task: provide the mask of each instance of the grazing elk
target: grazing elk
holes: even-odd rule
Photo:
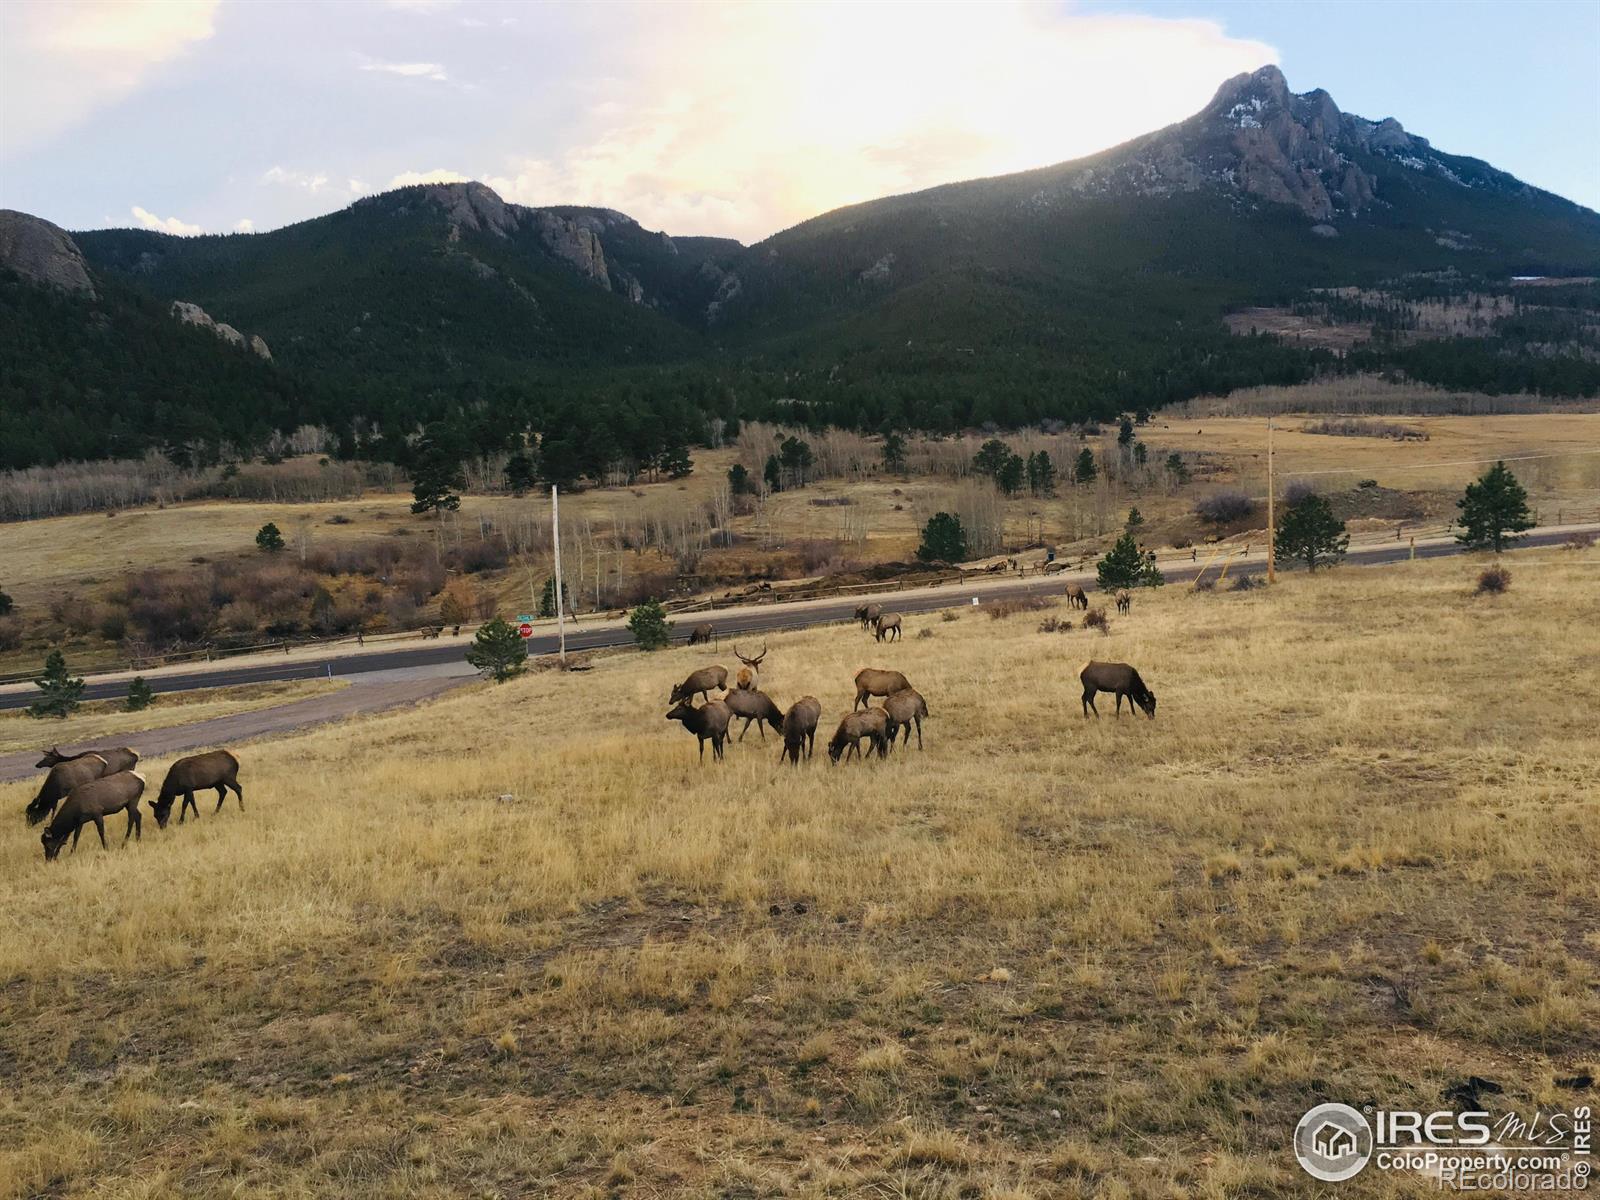
[[[906,688],[891,694],[885,701],[884,708],[888,719],[887,730],[888,746],[892,750],[898,733],[904,729],[904,741],[908,748],[913,722],[917,732],[919,751],[923,748],[921,729],[922,719],[928,715],[928,709],[924,698],[912,688]]]
[[[880,605],[873,603],[858,605],[855,611],[856,618],[864,629],[874,625],[882,610]]]
[[[743,665],[737,675],[735,685],[739,689],[749,690],[759,687],[759,673],[761,665],[768,652],[764,642],[761,651],[758,655],[751,657],[742,655],[735,646],[734,651],[735,655]]]
[[[727,689],[727,670],[718,664],[700,669],[692,673],[681,683],[673,688],[668,702],[675,704],[681,701],[689,701],[697,694],[705,701],[709,701],[709,690]]]
[[[902,633],[902,616],[897,613],[881,613],[874,622],[875,632],[875,640],[881,642],[887,639],[892,635],[892,640],[899,640]]]
[[[1131,609],[1131,597],[1129,592],[1125,589],[1120,589],[1114,593],[1114,598],[1116,607],[1118,614],[1128,614]]]
[[[724,756],[724,745],[732,712],[726,704],[719,700],[712,700],[697,708],[684,699],[679,701],[666,715],[666,719],[680,721],[688,731],[697,735],[699,747],[699,759],[703,764],[705,741],[710,740],[713,746],[714,760],[721,761]]]
[[[145,776],[133,771],[126,771],[86,781],[74,788],[41,836],[46,862],[55,860],[70,834],[74,853],[82,826],[93,822],[103,847],[107,848],[103,818],[125,810],[129,819],[124,842],[132,835],[142,840],[141,818],[138,803],[145,786]]]
[[[908,689],[911,685],[904,675],[897,671],[866,668],[858,672],[854,679],[856,695],[852,710],[867,705],[870,697],[887,697],[897,691]]]
[[[1124,696],[1128,699],[1131,713],[1135,704],[1153,721],[1156,708],[1156,695],[1146,686],[1136,670],[1128,664],[1090,661],[1081,668],[1079,676],[1083,686],[1082,704],[1084,716],[1088,717],[1091,711],[1098,717],[1098,711],[1093,699],[1099,690],[1116,694],[1116,713],[1120,718],[1121,706]]]
[[[25,808],[26,824],[36,825],[52,816],[61,802],[78,786],[110,773],[105,759],[97,754],[88,754],[58,763],[51,767],[36,796]]]
[[[137,765],[140,756],[136,751],[126,747],[84,750],[72,755],[62,754],[56,746],[43,753],[41,760],[34,765],[39,768],[52,768],[61,763],[82,759],[91,755],[97,755],[106,762],[105,775],[131,770]]]
[[[722,700],[734,718],[742,718],[744,722],[738,740],[742,740],[753,720],[756,724],[764,742],[765,728],[768,724],[777,732],[781,733],[784,713],[766,694],[752,688],[736,688],[729,691]]]
[[[888,720],[886,712],[880,708],[870,707],[863,711],[853,711],[842,719],[828,747],[829,759],[836,764],[844,757],[854,756],[861,757],[860,743],[864,740],[869,740],[881,759],[887,755],[887,730]]]
[[[821,706],[816,697],[807,695],[796,701],[784,716],[782,726],[784,747],[780,754],[780,764],[787,756],[793,765],[799,765],[802,747],[808,759],[813,753],[817,725],[820,719]]]
[[[1089,603],[1087,595],[1081,586],[1069,583],[1065,589],[1065,594],[1068,600],[1070,608],[1074,608],[1087,610]]]
[[[700,644],[711,644],[716,636],[716,630],[714,625],[710,623],[702,623],[693,627],[689,634],[687,642],[689,646]]]
[[[242,789],[237,781],[239,762],[235,755],[225,750],[217,750],[180,759],[169,768],[152,808],[159,828],[166,829],[174,799],[182,795],[179,823],[184,823],[188,811],[192,811],[198,820],[198,811],[193,792],[215,788],[218,800],[213,813],[220,812],[229,790],[235,793],[241,812],[243,808]]]

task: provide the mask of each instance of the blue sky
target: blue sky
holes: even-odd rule
[[[1592,207],[1600,206],[1600,2],[1530,0],[1520,3],[1277,3],[1269,0],[962,4],[782,3],[519,4],[501,0],[275,0],[8,0],[0,6],[0,202],[75,228],[138,224],[177,232],[263,230],[336,209],[359,196],[417,179],[480,178],[523,204],[602,203],[677,234],[727,234],[750,242],[831,207],[948,181],[1043,165],[1087,154],[1193,113],[1230,74],[1277,61],[1297,91],[1323,86],[1344,109],[1375,118],[1393,116],[1446,151],[1471,154]]]

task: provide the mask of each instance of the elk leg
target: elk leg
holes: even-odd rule
[[[136,803],[128,807],[128,827],[124,839],[124,845],[130,835],[137,834],[138,840],[142,841],[141,817]]]
[[[78,843],[78,839],[83,825],[81,824],[73,830],[72,842],[69,853],[75,853],[76,846]]]
[[[187,791],[183,793],[183,800],[180,806],[180,825],[185,822],[187,812],[191,809],[198,820],[198,810],[192,791]]]
[[[1096,692],[1093,690],[1085,690],[1083,696],[1084,716],[1087,718],[1092,710],[1097,718],[1098,712],[1095,700]]]
[[[244,812],[242,793],[242,787],[235,782],[229,785],[233,791],[236,797],[240,811]]]
[[[712,741],[713,741],[714,757],[716,761],[722,761],[724,757],[724,746],[726,734],[719,736],[714,735]]]
[[[1120,718],[1121,714],[1121,707],[1123,700],[1124,694],[1120,691],[1115,694],[1115,715]]]
[[[920,752],[923,748],[920,717],[916,717],[915,722]],[[908,728],[906,734],[907,745],[909,745],[910,729]]]
[[[219,813],[225,800],[227,793],[226,787],[222,784],[218,784],[215,789],[217,793],[217,803],[213,813]]]
[[[108,849],[105,837],[103,818],[96,815],[93,819],[103,849]]]
[[[699,757],[700,764],[703,764],[704,754],[704,747],[706,739],[703,735],[698,737]]]

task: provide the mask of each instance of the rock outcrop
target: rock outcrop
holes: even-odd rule
[[[27,279],[68,292],[94,298],[96,291],[85,261],[77,245],[67,233],[52,223],[25,213],[7,209],[0,211],[0,268],[8,269]]]
[[[187,324],[192,324],[209,330],[229,344],[248,350],[265,360],[271,360],[272,356],[266,342],[258,335],[247,337],[237,329],[229,324],[216,322],[200,305],[182,301],[174,301],[170,309],[171,315]]]

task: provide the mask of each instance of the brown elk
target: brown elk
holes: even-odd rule
[[[63,762],[78,760],[91,755],[97,755],[105,761],[107,768],[104,774],[112,774],[133,769],[137,764],[140,757],[136,751],[126,747],[84,750],[72,755],[62,754],[58,747],[52,747],[49,751],[44,751],[41,760],[34,765],[39,768],[51,768]]]
[[[864,630],[875,623],[882,610],[880,605],[873,603],[858,605],[855,611],[855,616]]]
[[[1084,716],[1088,717],[1091,711],[1098,717],[1098,711],[1093,699],[1099,690],[1116,694],[1116,714],[1120,717],[1122,700],[1127,697],[1131,713],[1136,703],[1150,719],[1154,719],[1156,708],[1156,695],[1147,687],[1135,669],[1126,663],[1111,663],[1090,661],[1081,668],[1079,676],[1083,686],[1082,704]]]
[[[1071,608],[1087,609],[1089,605],[1087,594],[1081,586],[1069,583],[1064,590]]]
[[[784,713],[766,694],[752,688],[736,688],[729,691],[723,699],[734,718],[742,718],[744,722],[738,740],[742,740],[753,720],[756,724],[764,742],[765,728],[768,724],[777,732],[781,733]]]
[[[712,700],[697,708],[685,699],[679,701],[666,715],[666,719],[680,721],[688,731],[697,735],[699,747],[699,760],[703,764],[705,743],[709,739],[713,744],[714,760],[721,761],[724,756],[724,745],[732,713],[728,706],[720,700]]]
[[[103,818],[125,810],[129,821],[124,842],[132,835],[142,840],[141,818],[138,803],[145,786],[145,776],[133,771],[125,771],[85,782],[74,788],[41,836],[46,861],[54,861],[70,835],[74,852],[83,826],[92,822],[96,829],[103,848],[107,848]]]
[[[59,805],[76,787],[110,773],[105,759],[97,754],[87,754],[57,764],[51,768],[34,799],[25,808],[25,818],[28,825],[36,825],[52,816]]]
[[[700,669],[690,674],[684,681],[673,688],[669,697],[669,703],[675,704],[681,701],[688,701],[698,694],[704,701],[709,701],[709,690],[727,689],[727,670],[718,664]]]
[[[712,643],[716,635],[716,630],[714,625],[710,623],[702,623],[693,627],[689,634],[687,642],[689,646]]]
[[[897,613],[881,613],[874,622],[875,632],[875,640],[882,642],[892,636],[892,640],[899,640],[902,634],[902,616]]]
[[[735,645],[734,651],[735,655],[743,665],[736,677],[735,688],[747,690],[756,688],[759,684],[759,673],[761,665],[768,652],[764,642],[761,651],[758,655],[752,657],[743,655]]]
[[[869,697],[886,697],[897,691],[907,689],[911,686],[902,672],[868,668],[864,668],[855,675],[856,696],[852,711],[868,704]]]
[[[181,795],[179,824],[184,823],[188,811],[192,811],[198,820],[198,811],[193,792],[214,789],[218,795],[215,812],[220,812],[229,790],[235,793],[241,812],[243,808],[242,789],[237,781],[239,762],[235,755],[225,750],[217,750],[179,759],[169,768],[152,808],[159,828],[165,829],[174,800]]]
[[[891,694],[885,701],[884,708],[888,718],[887,730],[888,746],[893,749],[897,734],[904,729],[904,742],[908,748],[913,722],[917,732],[919,751],[923,748],[921,729],[922,719],[928,715],[928,709],[924,698],[912,688],[906,688]]]
[[[1128,614],[1131,609],[1131,597],[1129,592],[1125,589],[1120,589],[1114,593],[1114,597],[1116,608],[1119,614]]]
[[[843,756],[862,757],[860,745],[863,740],[869,740],[881,759],[887,755],[887,715],[882,708],[870,707],[864,711],[853,711],[842,718],[828,748],[830,760],[837,764]]]
[[[780,754],[780,764],[787,756],[793,765],[798,765],[803,747],[807,758],[811,757],[814,747],[816,728],[820,718],[821,706],[816,697],[807,695],[796,701],[784,716],[782,726],[784,747]]]

